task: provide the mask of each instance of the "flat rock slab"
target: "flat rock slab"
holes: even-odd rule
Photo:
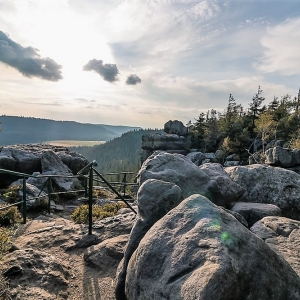
[[[4,268],[4,273],[9,280],[12,297],[14,299],[36,299],[37,295],[43,295],[44,299],[68,299],[67,288],[71,275],[68,269],[68,265],[64,261],[59,259],[59,258],[39,250],[29,248],[22,250],[17,250],[5,256],[1,261]],[[22,285],[23,289],[20,289],[20,285]]]

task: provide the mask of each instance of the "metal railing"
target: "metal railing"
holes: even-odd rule
[[[53,195],[84,192],[85,196],[88,200],[88,211],[89,209],[88,221],[89,235],[92,235],[92,218],[93,196],[94,183],[99,183],[106,186],[111,189],[112,192],[118,196],[117,200],[125,203],[128,208],[132,210],[135,214],[137,213],[132,206],[128,203],[128,199],[125,199],[126,193],[126,188],[129,186],[137,186],[136,183],[127,182],[127,176],[135,174],[132,172],[126,172],[101,174],[94,168],[98,165],[96,161],[92,161],[75,175],[31,175],[4,169],[0,169],[0,173],[11,175],[18,177],[22,177],[22,193],[23,191],[22,201],[17,202],[0,208],[0,210],[4,210],[10,207],[22,204],[23,223],[26,224],[27,218],[27,201],[34,200],[48,196],[47,210],[50,215],[51,211],[51,199]],[[84,189],[65,192],[54,192],[52,188],[52,179],[55,178],[76,178],[84,180]],[[43,184],[37,197],[27,198],[26,191],[26,178],[47,178]],[[104,176],[118,175],[118,174],[123,176],[122,181],[109,182]],[[47,185],[48,193],[41,195]],[[123,196],[117,189],[117,187],[122,188]]]

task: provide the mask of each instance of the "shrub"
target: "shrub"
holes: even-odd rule
[[[7,202],[11,203],[15,203],[20,201],[19,192],[19,191],[21,187],[20,185],[15,185],[17,186],[12,186],[7,189],[3,195],[7,200]]]
[[[4,227],[0,227],[0,258],[7,253],[10,247],[10,232],[9,228]]]
[[[99,206],[93,205],[92,210],[92,218],[93,222],[104,218],[109,217],[116,215],[119,209],[127,206],[123,203],[119,202],[118,203],[108,204],[102,205],[104,206]],[[75,210],[71,216],[72,220],[76,223],[79,224],[88,223],[89,215],[89,209],[88,205],[82,205],[75,209]]]
[[[1,209],[0,212],[0,225],[3,226],[7,226],[14,225],[22,221],[22,217],[17,207],[15,206],[13,206],[6,209]],[[0,208],[6,207],[5,203],[4,205],[3,203],[1,206],[0,204]]]

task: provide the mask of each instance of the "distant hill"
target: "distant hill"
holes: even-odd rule
[[[128,131],[140,129],[140,127],[120,126],[97,124],[88,124],[71,121],[58,121],[28,117],[7,116],[3,115],[0,118],[0,126],[1,130],[0,135],[0,146],[7,145],[36,143],[57,140],[63,140],[108,141],[113,139]]]
[[[116,138],[104,144],[91,147],[69,147],[69,150],[78,152],[86,157],[90,161],[96,160],[98,164],[97,170],[102,173],[129,171],[137,172],[140,168],[141,160],[140,156],[142,141],[142,136],[154,132],[158,132],[162,133],[162,130],[155,130],[151,129],[145,130],[140,129],[134,131],[123,133],[121,137]]]

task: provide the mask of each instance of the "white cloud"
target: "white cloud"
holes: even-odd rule
[[[296,18],[292,19],[288,19],[284,22],[280,24],[273,27],[269,27],[266,34],[261,39],[261,43],[264,48],[264,53],[262,57],[260,57],[258,61],[255,65],[258,70],[268,73],[273,73],[277,72],[283,75],[292,75],[299,74],[300,66],[300,18]]]

